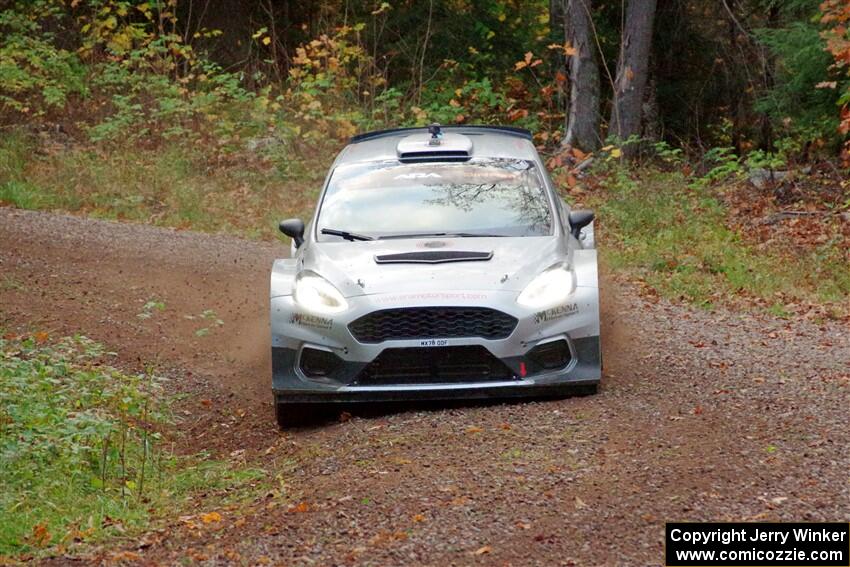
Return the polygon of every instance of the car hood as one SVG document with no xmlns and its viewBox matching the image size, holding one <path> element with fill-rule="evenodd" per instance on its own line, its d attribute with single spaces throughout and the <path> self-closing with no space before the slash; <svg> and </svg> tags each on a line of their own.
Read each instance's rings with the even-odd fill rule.
<svg viewBox="0 0 850 567">
<path fill-rule="evenodd" d="M 521 291 L 536 275 L 556 262 L 567 259 L 567 250 L 560 239 L 554 236 L 541 237 L 513 237 L 383 240 L 359 242 L 333 242 L 313 243 L 305 250 L 300 268 L 314 271 L 329 280 L 347 297 L 383 293 L 486 290 Z M 438 263 L 378 263 L 377 256 L 434 252 L 493 254 L 488 260 L 454 261 Z"/>
</svg>

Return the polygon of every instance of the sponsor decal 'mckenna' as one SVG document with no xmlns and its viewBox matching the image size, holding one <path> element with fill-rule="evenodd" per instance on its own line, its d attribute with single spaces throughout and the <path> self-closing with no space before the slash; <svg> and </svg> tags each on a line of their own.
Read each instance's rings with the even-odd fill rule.
<svg viewBox="0 0 850 567">
<path fill-rule="evenodd" d="M 290 323 L 296 325 L 321 329 L 331 329 L 333 325 L 333 321 L 332 319 L 320 317 L 315 315 L 298 313 L 293 313 L 290 318 Z"/>
<path fill-rule="evenodd" d="M 578 306 L 576 302 L 555 307 L 535 313 L 535 323 L 540 324 L 572 315 L 578 312 Z"/>
</svg>

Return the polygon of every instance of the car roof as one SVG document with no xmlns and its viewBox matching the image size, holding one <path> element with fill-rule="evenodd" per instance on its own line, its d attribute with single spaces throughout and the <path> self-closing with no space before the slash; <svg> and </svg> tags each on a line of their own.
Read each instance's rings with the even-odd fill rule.
<svg viewBox="0 0 850 567">
<path fill-rule="evenodd" d="M 465 136 L 471 143 L 470 158 L 503 158 L 535 161 L 538 156 L 528 131 L 509 127 L 465 126 L 442 126 L 441 128 L 454 139 Z M 431 137 L 426 126 L 419 128 L 407 128 L 374 132 L 355 136 L 337 157 L 335 165 L 363 162 L 399 160 L 398 147 L 401 141 L 426 141 Z"/>
</svg>

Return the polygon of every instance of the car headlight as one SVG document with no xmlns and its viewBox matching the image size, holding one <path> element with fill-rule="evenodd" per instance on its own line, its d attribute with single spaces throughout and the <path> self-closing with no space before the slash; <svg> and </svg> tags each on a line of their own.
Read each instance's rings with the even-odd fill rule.
<svg viewBox="0 0 850 567">
<path fill-rule="evenodd" d="M 324 278 L 313 272 L 307 271 L 301 271 L 296 278 L 293 296 L 295 302 L 311 312 L 326 314 L 341 312 L 348 308 L 347 302 L 339 290 Z"/>
<path fill-rule="evenodd" d="M 565 263 L 559 263 L 545 270 L 530 282 L 517 298 L 517 302 L 521 305 L 532 308 L 545 308 L 556 305 L 564 301 L 576 290 L 576 280 L 574 272 Z"/>
</svg>

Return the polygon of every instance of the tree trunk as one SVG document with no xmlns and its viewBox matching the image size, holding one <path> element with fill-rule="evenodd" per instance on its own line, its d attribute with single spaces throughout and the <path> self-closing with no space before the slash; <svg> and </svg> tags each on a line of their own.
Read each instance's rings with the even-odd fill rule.
<svg viewBox="0 0 850 567">
<path fill-rule="evenodd" d="M 586 151 L 595 151 L 601 144 L 599 131 L 600 121 L 600 85 L 599 68 L 596 56 L 596 46 L 591 18 L 591 0 L 565 0 L 565 37 L 574 53 L 568 57 L 567 64 L 570 83 L 570 101 L 566 127 L 565 142 Z"/>
<path fill-rule="evenodd" d="M 656 7 L 656 0 L 629 0 L 626 12 L 625 25 L 622 36 L 619 59 L 615 81 L 614 97 L 609 132 L 621 140 L 625 140 L 632 136 L 641 134 L 642 110 L 648 75 L 649 59 L 652 44 L 653 24 Z M 637 144 L 630 144 L 623 149 L 627 156 L 635 155 Z"/>
</svg>

